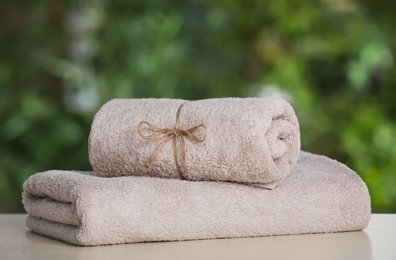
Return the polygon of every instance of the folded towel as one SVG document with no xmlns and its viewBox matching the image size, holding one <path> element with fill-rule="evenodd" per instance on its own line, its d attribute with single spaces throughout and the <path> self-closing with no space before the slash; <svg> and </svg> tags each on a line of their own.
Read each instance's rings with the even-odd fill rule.
<svg viewBox="0 0 396 260">
<path fill-rule="evenodd" d="M 175 99 L 146 99 L 112 100 L 105 104 L 95 116 L 89 139 L 89 156 L 94 172 L 100 176 L 144 175 L 167 178 L 180 178 L 190 180 L 210 180 L 265 184 L 269 188 L 274 187 L 287 176 L 297 160 L 300 148 L 300 135 L 298 121 L 290 104 L 283 100 L 272 98 L 227 98 L 190 101 Z"/>
<path fill-rule="evenodd" d="M 176 179 L 167 179 L 144 177 L 132 177 L 102 178 L 89 173 L 61 171 L 49 171 L 33 175 L 24 183 L 23 202 L 28 215 L 27 226 L 34 232 L 78 245 L 97 245 L 155 241 L 182 240 L 280 235 L 362 230 L 367 226 L 370 218 L 370 200 L 367 187 L 357 175 L 343 164 L 325 157 L 302 152 L 298 161 L 292 172 L 276 189 L 270 190 L 228 182 L 194 182 Z"/>
</svg>

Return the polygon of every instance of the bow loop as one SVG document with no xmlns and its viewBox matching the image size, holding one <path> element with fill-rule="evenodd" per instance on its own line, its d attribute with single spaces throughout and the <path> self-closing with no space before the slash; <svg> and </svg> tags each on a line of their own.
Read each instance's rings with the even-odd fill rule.
<svg viewBox="0 0 396 260">
<path fill-rule="evenodd" d="M 205 141 L 206 139 L 206 126 L 202 124 L 201 124 L 197 126 L 196 126 L 185 131 L 188 136 L 195 141 L 199 143 L 201 143 Z M 194 133 L 200 128 L 202 128 L 204 132 L 204 136 L 201 138 L 200 138 Z"/>
</svg>

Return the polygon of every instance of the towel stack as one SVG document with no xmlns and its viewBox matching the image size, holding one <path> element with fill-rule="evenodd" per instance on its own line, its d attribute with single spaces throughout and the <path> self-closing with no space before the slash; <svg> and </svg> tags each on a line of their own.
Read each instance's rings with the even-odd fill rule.
<svg viewBox="0 0 396 260">
<path fill-rule="evenodd" d="M 95 116 L 89 139 L 89 157 L 94 172 L 61 171 L 55 170 L 34 174 L 24 183 L 23 202 L 28 215 L 27 226 L 34 232 L 78 245 L 98 245 L 156 241 L 164 241 L 318 233 L 362 230 L 367 226 L 370 218 L 370 198 L 366 186 L 354 172 L 344 165 L 328 158 L 300 151 L 300 135 L 298 121 L 292 108 L 287 102 L 280 99 L 250 98 L 246 99 L 229 98 L 192 101 L 169 99 L 146 99 L 112 100 L 105 104 Z"/>
</svg>

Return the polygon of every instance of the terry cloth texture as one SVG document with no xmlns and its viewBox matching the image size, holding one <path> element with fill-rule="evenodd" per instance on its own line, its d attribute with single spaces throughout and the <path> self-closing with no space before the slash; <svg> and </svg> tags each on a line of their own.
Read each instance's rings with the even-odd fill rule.
<svg viewBox="0 0 396 260">
<path fill-rule="evenodd" d="M 187 171 L 182 171 L 182 176 L 188 180 L 209 180 L 264 184 L 271 188 L 275 186 L 287 176 L 297 161 L 300 149 L 300 135 L 298 121 L 291 105 L 282 99 L 270 98 L 225 98 L 193 101 L 174 99 L 117 99 L 107 102 L 95 116 L 92 126 L 89 139 L 89 158 L 94 171 L 97 175 L 109 177 L 129 175 L 169 178 L 179 178 L 174 154 L 172 141 L 168 142 L 158 154 L 157 160 L 153 163 L 153 167 L 148 173 L 141 170 L 142 165 L 147 167 L 150 156 L 165 139 L 166 137 L 148 141 L 139 136 L 138 129 L 140 122 L 146 121 L 160 128 L 174 129 L 177 111 L 182 104 L 179 129 L 186 130 L 202 124 L 206 127 L 206 139 L 201 143 L 196 142 L 187 136 L 185 141 L 186 153 L 186 158 L 185 162 Z M 177 144 L 178 148 L 177 160 L 181 166 L 183 162 L 181 153 L 183 145 L 179 137 Z M 141 129 L 145 135 L 159 134 L 146 126 Z M 205 137 L 205 130 L 201 127 L 195 133 L 197 137 L 201 138 Z"/>
<path fill-rule="evenodd" d="M 104 178 L 88 173 L 54 170 L 33 175 L 24 183 L 23 202 L 28 215 L 27 226 L 34 232 L 78 245 L 97 245 L 130 243 L 148 241 L 164 241 L 262 236 L 332 232 L 361 230 L 367 227 L 370 217 L 370 200 L 367 187 L 355 173 L 343 164 L 325 157 L 302 152 L 298 162 L 290 175 L 273 190 L 269 190 L 236 183 L 224 182 L 187 181 L 178 179 L 167 179 L 144 177 L 130 177 Z"/>
</svg>

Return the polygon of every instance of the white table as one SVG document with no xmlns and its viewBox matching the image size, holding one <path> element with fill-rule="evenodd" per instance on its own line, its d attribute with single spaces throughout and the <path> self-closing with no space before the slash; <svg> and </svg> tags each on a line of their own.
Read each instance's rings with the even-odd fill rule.
<svg viewBox="0 0 396 260">
<path fill-rule="evenodd" d="M 218 260 L 227 259 L 345 259 L 357 259 L 361 260 L 372 259 L 384 260 L 391 259 L 396 259 L 396 214 L 373 214 L 369 227 L 362 232 L 353 232 L 326 234 L 286 236 L 254 238 L 206 240 L 178 242 L 161 242 L 93 247 L 82 247 L 74 246 L 55 240 L 34 234 L 27 229 L 25 225 L 26 214 L 1 214 L 0 219 L 0 259 L 8 260 L 15 259 L 37 260 L 54 259 L 58 260 L 65 259 L 88 259 L 92 260 L 109 259 L 143 259 L 147 260 L 154 259 L 190 260 L 197 259 L 214 259 Z"/>
</svg>

